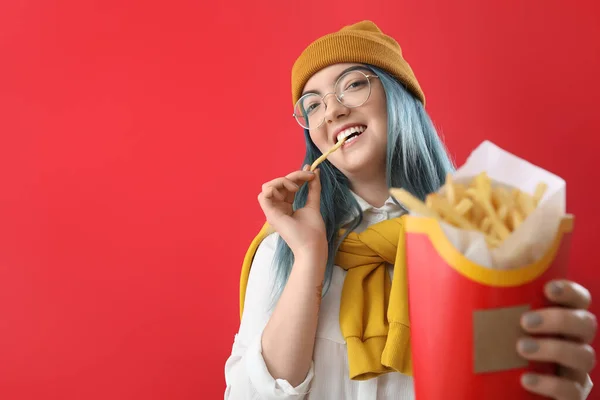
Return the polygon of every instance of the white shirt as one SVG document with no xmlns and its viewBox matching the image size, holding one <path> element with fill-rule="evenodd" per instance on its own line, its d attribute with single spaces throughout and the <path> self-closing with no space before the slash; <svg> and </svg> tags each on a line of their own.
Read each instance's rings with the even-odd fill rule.
<svg viewBox="0 0 600 400">
<path fill-rule="evenodd" d="M 232 352 L 225 365 L 225 373 L 226 383 L 225 400 L 280 400 L 284 399 L 307 400 L 343 399 L 348 400 L 374 400 L 378 399 L 401 400 L 414 400 L 412 377 L 393 372 L 365 381 L 354 381 L 349 378 L 347 352 L 347 348 L 339 326 L 339 316 L 341 292 L 346 273 L 341 267 L 335 265 L 330 288 L 322 300 L 320 309 L 314 349 L 313 363 L 304 382 L 294 388 L 287 381 L 273 378 L 269 373 L 261 353 L 261 335 L 271 315 L 271 297 L 274 272 L 271 264 L 278 238 L 277 234 L 272 234 L 264 240 L 257 250 L 250 272 L 246 294 L 244 312 L 239 330 L 235 337 Z M 355 194 L 363 213 L 363 221 L 356 231 L 360 232 L 373 224 L 389 219 L 401 216 L 405 211 L 390 198 L 381 208 L 374 207 Z M 388 266 L 388 270 L 392 275 L 392 266 Z"/>
<path fill-rule="evenodd" d="M 232 352 L 225 365 L 226 392 L 224 396 L 225 400 L 367 400 L 414 400 L 413 378 L 397 372 L 391 372 L 366 381 L 354 381 L 349 378 L 347 352 L 347 348 L 339 326 L 339 316 L 341 293 L 346 271 L 338 266 L 334 267 L 330 288 L 322 300 L 318 321 L 312 365 L 304 381 L 296 387 L 292 387 L 287 381 L 273 378 L 269 373 L 262 355 L 261 342 L 262 333 L 271 315 L 272 285 L 274 274 L 272 262 L 278 237 L 275 233 L 266 238 L 258 248 L 251 269 L 246 294 L 244 312 L 239 330 L 235 336 Z M 390 197 L 381 208 L 375 208 L 355 194 L 355 196 L 363 212 L 363 221 L 356 231 L 361 232 L 371 225 L 387 219 L 399 217 L 405 212 Z M 588 377 L 587 394 L 591 390 L 592 384 Z M 389 264 L 388 270 L 392 277 L 394 268 Z"/>
</svg>

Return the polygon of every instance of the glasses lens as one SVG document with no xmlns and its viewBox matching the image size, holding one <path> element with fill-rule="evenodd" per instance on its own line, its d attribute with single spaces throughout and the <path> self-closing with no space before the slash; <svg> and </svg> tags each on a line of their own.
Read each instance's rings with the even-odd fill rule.
<svg viewBox="0 0 600 400">
<path fill-rule="evenodd" d="M 296 104 L 294 111 L 295 118 L 301 126 L 307 129 L 319 126 L 324 119 L 325 111 L 325 106 L 320 96 L 313 94 L 309 94 L 300 98 Z"/>
<path fill-rule="evenodd" d="M 358 107 L 366 102 L 370 95 L 370 83 L 366 75 L 358 71 L 352 71 L 345 74 L 338 80 L 336 88 L 336 93 L 341 102 L 348 107 Z"/>
</svg>

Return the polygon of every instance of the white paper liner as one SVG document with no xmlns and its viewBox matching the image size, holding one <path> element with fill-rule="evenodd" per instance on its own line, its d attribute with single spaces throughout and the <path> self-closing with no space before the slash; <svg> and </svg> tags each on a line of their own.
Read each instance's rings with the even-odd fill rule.
<svg viewBox="0 0 600 400">
<path fill-rule="evenodd" d="M 548 187 L 538 205 L 516 230 L 495 249 L 489 249 L 482 233 L 463 230 L 444 222 L 440 222 L 443 231 L 455 248 L 471 261 L 485 267 L 499 269 L 508 269 L 526 266 L 540 259 L 545 253 L 554 240 L 559 225 L 566 212 L 566 184 L 563 179 L 506 151 L 489 141 L 484 141 L 471 154 L 464 165 L 453 174 L 453 178 L 456 183 L 469 183 L 475 177 L 484 171 L 488 174 L 493 186 L 500 185 L 510 188 L 516 188 L 532 196 L 538 183 L 544 182 Z M 444 194 L 443 187 L 438 193 Z"/>
</svg>

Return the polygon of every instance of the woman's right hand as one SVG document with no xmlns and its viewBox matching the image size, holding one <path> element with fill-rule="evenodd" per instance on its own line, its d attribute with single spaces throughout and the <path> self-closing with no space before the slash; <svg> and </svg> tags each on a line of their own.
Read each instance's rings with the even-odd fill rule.
<svg viewBox="0 0 600 400">
<path fill-rule="evenodd" d="M 295 258 L 304 257 L 312 257 L 316 259 L 327 258 L 327 242 L 325 225 L 320 210 L 320 196 L 321 192 L 320 171 L 310 172 L 307 165 L 302 170 L 296 171 L 263 184 L 261 193 L 257 196 L 259 203 L 265 215 L 267 221 L 288 245 L 294 254 Z M 301 185 L 308 181 L 308 194 L 305 206 L 295 211 L 293 209 L 293 203 L 295 196 Z"/>
</svg>

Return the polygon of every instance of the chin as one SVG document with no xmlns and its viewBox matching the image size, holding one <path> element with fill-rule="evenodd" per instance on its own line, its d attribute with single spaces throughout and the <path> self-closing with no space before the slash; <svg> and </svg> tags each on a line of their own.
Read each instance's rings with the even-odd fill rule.
<svg viewBox="0 0 600 400">
<path fill-rule="evenodd" d="M 373 158 L 365 157 L 361 157 L 360 159 L 356 159 L 351 163 L 347 163 L 344 167 L 339 169 L 350 175 L 360 175 L 367 174 L 380 173 L 380 169 L 375 167 L 381 163 L 373 163 Z M 385 167 L 385 162 L 382 163 Z"/>
<path fill-rule="evenodd" d="M 367 146 L 361 148 L 357 146 L 365 143 L 358 143 L 356 148 L 349 150 L 344 156 L 344 169 L 354 172 L 360 170 L 371 170 L 378 165 L 386 165 L 386 149 L 377 149 Z"/>
</svg>

